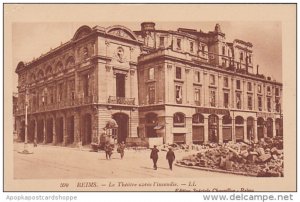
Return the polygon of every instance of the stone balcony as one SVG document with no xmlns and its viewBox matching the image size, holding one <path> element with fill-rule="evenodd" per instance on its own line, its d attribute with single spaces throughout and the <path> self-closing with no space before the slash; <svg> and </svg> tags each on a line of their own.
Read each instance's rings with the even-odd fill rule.
<svg viewBox="0 0 300 202">
<path fill-rule="evenodd" d="M 109 104 L 113 104 L 128 105 L 135 105 L 135 98 L 127 98 L 123 97 L 109 96 L 108 101 Z"/>
</svg>

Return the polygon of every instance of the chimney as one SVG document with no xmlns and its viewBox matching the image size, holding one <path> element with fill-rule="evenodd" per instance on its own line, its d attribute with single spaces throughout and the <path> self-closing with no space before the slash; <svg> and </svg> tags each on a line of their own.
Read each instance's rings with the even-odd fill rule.
<svg viewBox="0 0 300 202">
<path fill-rule="evenodd" d="M 154 31 L 155 29 L 155 23 L 153 22 L 144 22 L 142 23 L 141 24 L 141 31 Z"/>
</svg>

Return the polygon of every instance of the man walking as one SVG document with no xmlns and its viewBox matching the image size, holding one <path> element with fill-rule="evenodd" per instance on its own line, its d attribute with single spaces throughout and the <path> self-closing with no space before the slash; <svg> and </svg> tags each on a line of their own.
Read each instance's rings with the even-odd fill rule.
<svg viewBox="0 0 300 202">
<path fill-rule="evenodd" d="M 172 166 L 173 162 L 175 159 L 175 155 L 173 151 L 172 152 L 172 148 L 169 148 L 169 150 L 166 155 L 166 159 L 168 160 L 170 170 L 172 170 Z"/>
<path fill-rule="evenodd" d="M 155 144 L 154 147 L 151 152 L 150 157 L 150 159 L 154 160 L 153 161 L 154 166 L 153 164 L 154 171 L 155 170 L 157 170 L 157 168 L 158 154 L 159 150 L 157 148 Z"/>
</svg>

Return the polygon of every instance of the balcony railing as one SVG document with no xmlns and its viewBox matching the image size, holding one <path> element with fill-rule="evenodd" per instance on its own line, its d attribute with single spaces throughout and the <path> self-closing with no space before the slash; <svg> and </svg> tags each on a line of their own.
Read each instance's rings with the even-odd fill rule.
<svg viewBox="0 0 300 202">
<path fill-rule="evenodd" d="M 112 104 L 116 104 L 131 105 L 135 105 L 135 99 L 133 98 L 117 97 L 115 96 L 109 96 L 108 101 L 108 103 Z"/>
</svg>

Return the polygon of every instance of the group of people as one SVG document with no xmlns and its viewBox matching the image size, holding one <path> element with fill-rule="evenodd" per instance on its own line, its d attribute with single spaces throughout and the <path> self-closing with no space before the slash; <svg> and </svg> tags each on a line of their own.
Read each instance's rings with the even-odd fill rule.
<svg viewBox="0 0 300 202">
<path fill-rule="evenodd" d="M 111 142 L 107 141 L 104 147 L 105 152 L 106 156 L 107 161 L 108 160 L 111 159 L 112 154 L 114 149 L 114 145 L 113 145 L 109 143 Z M 125 151 L 125 146 L 126 148 L 124 141 L 122 141 L 122 142 L 118 144 L 117 150 L 118 154 L 119 152 L 122 160 L 123 159 Z"/>
<path fill-rule="evenodd" d="M 159 150 L 158 150 L 156 145 L 153 146 L 155 147 L 151 150 L 150 159 L 152 159 L 153 162 L 153 166 L 154 170 L 157 170 L 157 168 L 158 154 Z M 172 166 L 175 159 L 175 154 L 172 150 L 172 148 L 169 148 L 169 150 L 166 155 L 166 159 L 168 160 L 170 170 L 172 170 Z"/>
</svg>

